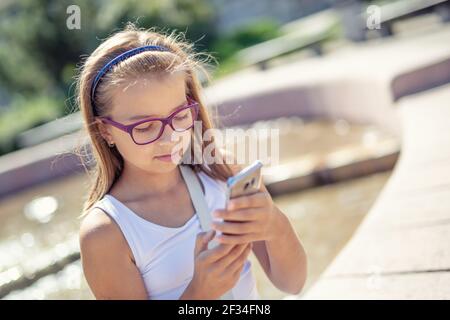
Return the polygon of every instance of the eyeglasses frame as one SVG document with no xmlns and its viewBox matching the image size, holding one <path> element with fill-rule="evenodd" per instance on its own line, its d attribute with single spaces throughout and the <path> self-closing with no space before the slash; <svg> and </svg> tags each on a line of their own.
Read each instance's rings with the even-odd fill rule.
<svg viewBox="0 0 450 320">
<path fill-rule="evenodd" d="M 181 107 L 175 110 L 167 117 L 156 117 L 146 118 L 134 123 L 127 125 L 118 122 L 113 120 L 109 117 L 101 116 L 97 116 L 96 118 L 103 122 L 111 125 L 129 134 L 134 143 L 138 145 L 146 145 L 154 142 L 158 140 L 162 135 L 165 129 L 166 125 L 169 125 L 174 131 L 179 132 L 187 131 L 193 127 L 194 123 L 197 119 L 199 112 L 199 103 L 189 96 L 187 96 L 187 103 Z M 134 138 L 132 132 L 135 127 L 141 124 L 150 121 L 159 121 L 163 124 L 157 137 L 149 142 L 143 143 L 138 143 Z M 173 117 L 179 112 L 186 109 L 194 109 L 193 123 L 190 127 L 185 129 L 186 130 L 179 131 L 174 128 L 172 122 Z"/>
</svg>

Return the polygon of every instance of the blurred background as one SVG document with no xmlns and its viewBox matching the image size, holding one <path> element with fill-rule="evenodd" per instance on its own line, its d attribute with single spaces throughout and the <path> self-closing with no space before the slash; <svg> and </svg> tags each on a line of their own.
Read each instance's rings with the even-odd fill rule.
<svg viewBox="0 0 450 320">
<path fill-rule="evenodd" d="M 343 0 L 218 0 L 98 1 L 2 0 L 0 4 L 0 299 L 94 299 L 82 274 L 78 242 L 79 216 L 89 180 L 73 149 L 87 142 L 74 98 L 74 77 L 81 58 L 88 55 L 109 35 L 131 21 L 144 28 L 156 27 L 183 32 L 188 40 L 195 43 L 195 51 L 212 53 L 218 63 L 206 65 L 212 79 L 210 83 L 200 74 L 208 106 L 217 110 L 221 128 L 267 128 L 279 130 L 279 163 L 265 168 L 265 182 L 277 205 L 290 218 L 309 256 L 307 284 L 300 296 L 289 296 L 272 285 L 253 255 L 258 288 L 262 299 L 346 298 L 450 298 L 450 253 L 444 244 L 448 243 L 450 203 L 450 143 L 448 131 L 450 119 L 450 0 L 347 1 Z"/>
</svg>

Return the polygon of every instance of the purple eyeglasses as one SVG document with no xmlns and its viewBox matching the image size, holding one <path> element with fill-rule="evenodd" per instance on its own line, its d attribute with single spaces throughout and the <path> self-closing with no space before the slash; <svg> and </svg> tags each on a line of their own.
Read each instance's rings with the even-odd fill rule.
<svg viewBox="0 0 450 320">
<path fill-rule="evenodd" d="M 119 129 L 129 134 L 134 142 L 139 145 L 143 145 L 151 143 L 159 139 L 163 133 L 167 124 L 176 132 L 182 132 L 188 130 L 193 127 L 194 122 L 197 118 L 199 111 L 199 104 L 189 96 L 187 96 L 187 103 L 173 112 L 167 118 L 147 118 L 129 125 L 125 125 L 115 121 L 108 117 L 96 117 L 103 122 L 110 124 Z"/>
</svg>

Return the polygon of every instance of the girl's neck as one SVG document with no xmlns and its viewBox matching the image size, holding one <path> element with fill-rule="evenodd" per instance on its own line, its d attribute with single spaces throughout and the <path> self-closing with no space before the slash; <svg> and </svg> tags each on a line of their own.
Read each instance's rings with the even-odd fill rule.
<svg viewBox="0 0 450 320">
<path fill-rule="evenodd" d="M 116 182 L 114 186 L 116 190 L 121 190 L 120 194 L 127 200 L 134 201 L 151 197 L 161 197 L 173 192 L 180 184 L 182 177 L 179 168 L 177 167 L 173 170 L 169 172 L 157 173 L 149 173 L 131 165 L 125 164 L 124 168 L 119 178 Z"/>
</svg>

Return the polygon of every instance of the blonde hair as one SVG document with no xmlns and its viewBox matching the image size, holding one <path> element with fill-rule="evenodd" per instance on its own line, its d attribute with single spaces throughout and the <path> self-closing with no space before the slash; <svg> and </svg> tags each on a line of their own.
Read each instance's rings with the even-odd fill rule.
<svg viewBox="0 0 450 320">
<path fill-rule="evenodd" d="M 198 120 L 202 121 L 202 135 L 207 130 L 213 127 L 211 117 L 200 96 L 201 86 L 200 82 L 194 71 L 196 67 L 206 75 L 206 79 L 210 82 L 210 78 L 204 66 L 208 61 L 197 58 L 203 55 L 210 58 L 209 54 L 194 53 L 192 49 L 193 45 L 181 38 L 182 34 L 158 32 L 153 28 L 147 29 L 137 28 L 133 23 L 128 23 L 124 30 L 115 33 L 102 42 L 86 60 L 79 70 L 76 85 L 76 100 L 82 116 L 85 130 L 89 139 L 89 144 L 81 145 L 74 151 L 80 156 L 82 164 L 91 180 L 91 184 L 85 200 L 82 213 L 78 218 L 85 216 L 93 205 L 107 193 L 120 175 L 123 168 L 123 158 L 115 147 L 111 149 L 101 135 L 94 116 L 107 114 L 111 99 L 108 88 L 130 79 L 134 79 L 143 74 L 152 73 L 159 76 L 163 76 L 180 70 L 186 74 L 186 91 L 193 99 L 199 103 L 199 115 Z M 91 101 L 90 90 L 95 77 L 100 69 L 109 61 L 124 52 L 139 46 L 156 45 L 168 48 L 169 52 L 155 51 L 146 51 L 131 57 L 113 67 L 102 79 L 96 90 L 95 101 L 95 111 Z M 188 164 L 197 172 L 202 171 L 214 179 L 226 180 L 232 174 L 231 168 L 223 161 L 215 164 Z M 88 169 L 89 163 L 85 158 L 90 150 L 96 163 Z M 224 158 L 219 149 L 213 148 L 213 155 Z M 202 151 L 215 140 L 211 139 L 208 143 L 202 142 L 201 147 Z M 91 149 L 86 151 L 85 146 Z"/>
</svg>

